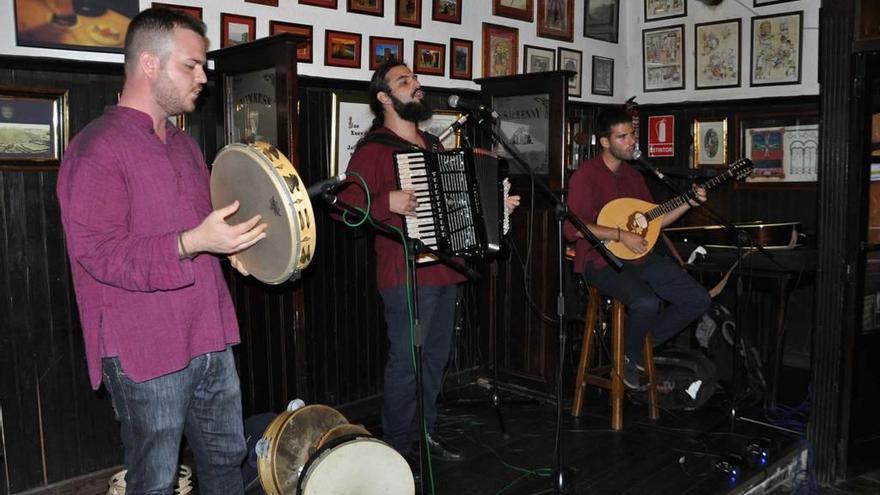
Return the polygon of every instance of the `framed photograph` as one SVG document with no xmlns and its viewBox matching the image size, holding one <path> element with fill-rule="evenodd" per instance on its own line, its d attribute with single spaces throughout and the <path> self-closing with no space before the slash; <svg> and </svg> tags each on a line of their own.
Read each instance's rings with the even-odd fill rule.
<svg viewBox="0 0 880 495">
<path fill-rule="evenodd" d="M 761 7 L 763 6 L 776 4 L 790 2 L 796 0 L 754 0 L 753 5 L 755 7 Z"/>
<path fill-rule="evenodd" d="M 245 0 L 245 2 L 250 3 L 260 4 L 265 5 L 278 7 L 278 0 Z"/>
<path fill-rule="evenodd" d="M 591 93 L 596 95 L 613 96 L 614 92 L 614 59 L 594 55 L 592 58 L 592 78 Z"/>
<path fill-rule="evenodd" d="M 413 72 L 420 74 L 443 76 L 445 75 L 445 67 L 446 61 L 445 57 L 446 49 L 446 44 L 433 43 L 421 41 L 414 41 L 413 62 Z"/>
<path fill-rule="evenodd" d="M 221 13 L 221 47 L 226 47 L 244 43 L 255 40 L 256 21 L 256 17 L 245 16 L 233 14 Z"/>
<path fill-rule="evenodd" d="M 752 17 L 751 62 L 751 86 L 797 84 L 801 82 L 802 21 L 803 11 L 779 15 Z"/>
<path fill-rule="evenodd" d="M 384 0 L 347 0 L 347 12 L 356 13 L 384 17 Z"/>
<path fill-rule="evenodd" d="M 388 38 L 371 36 L 369 39 L 369 70 L 376 70 L 384 62 L 392 59 L 399 60 L 403 60 L 403 39 L 399 38 Z"/>
<path fill-rule="evenodd" d="M 49 88 L 27 88 L 0 86 L 0 168 L 12 168 L 16 169 L 57 167 L 60 163 L 64 148 L 67 143 L 67 91 L 63 89 Z"/>
<path fill-rule="evenodd" d="M 580 97 L 582 93 L 582 51 L 574 50 L 558 47 L 559 70 L 575 71 L 574 75 L 569 77 L 568 86 L 568 96 Z"/>
<path fill-rule="evenodd" d="M 421 26 L 422 0 L 395 0 L 395 23 L 396 25 L 420 28 Z"/>
<path fill-rule="evenodd" d="M 455 79 L 469 80 L 473 79 L 473 41 L 453 38 L 450 41 L 450 78 Z"/>
<path fill-rule="evenodd" d="M 644 13 L 646 22 L 672 18 L 683 17 L 687 15 L 687 0 L 644 0 Z"/>
<path fill-rule="evenodd" d="M 643 88 L 645 92 L 681 89 L 685 87 L 684 71 L 685 67 L 684 56 L 684 24 L 666 27 L 643 30 Z"/>
<path fill-rule="evenodd" d="M 432 19 L 436 21 L 456 23 L 457 24 L 461 24 L 462 14 L 462 8 L 463 0 L 433 0 L 432 13 Z"/>
<path fill-rule="evenodd" d="M 545 72 L 555 70 L 556 66 L 556 55 L 555 50 L 551 49 L 528 45 L 523 45 L 523 73 Z"/>
<path fill-rule="evenodd" d="M 369 101 L 367 95 L 341 94 L 333 93 L 332 135 L 331 139 L 332 143 L 329 175 L 333 176 L 345 172 L 348 164 L 355 150 L 357 142 L 364 136 L 371 127 L 374 116 L 369 107 Z"/>
<path fill-rule="evenodd" d="M 316 6 L 328 8 L 337 9 L 338 5 L 338 0 L 298 0 L 299 4 Z"/>
<path fill-rule="evenodd" d="M 728 127 L 727 118 L 716 119 L 708 118 L 706 119 L 694 119 L 692 126 L 693 140 L 693 164 L 694 168 L 709 166 L 723 167 L 728 165 Z"/>
<path fill-rule="evenodd" d="M 74 1 L 13 0 L 15 16 L 15 33 L 17 46 L 21 46 L 122 53 L 126 32 L 131 19 L 139 10 L 139 0 L 108 0 L 93 8 L 88 15 L 80 14 L 74 7 Z"/>
<path fill-rule="evenodd" d="M 584 14 L 584 36 L 590 38 L 613 43 L 618 43 L 620 0 L 586 0 Z"/>
<path fill-rule="evenodd" d="M 740 75 L 741 19 L 733 19 L 724 21 L 695 24 L 695 73 L 696 89 L 708 89 L 734 87 L 740 87 Z"/>
<path fill-rule="evenodd" d="M 203 20 L 203 11 L 202 7 L 188 6 L 156 2 L 152 2 L 151 7 L 166 8 L 188 14 L 195 18 L 199 20 Z"/>
<path fill-rule="evenodd" d="M 506 17 L 529 22 L 532 22 L 534 18 L 534 0 L 492 0 L 492 12 L 494 16 Z"/>
<path fill-rule="evenodd" d="M 489 77 L 515 75 L 518 67 L 518 29 L 489 23 L 482 23 L 482 77 Z"/>
<path fill-rule="evenodd" d="M 813 182 L 817 181 L 819 126 L 818 115 L 814 112 L 803 113 L 736 115 L 736 122 L 738 143 L 737 147 L 741 157 L 748 158 L 755 164 L 752 175 L 746 179 L 746 184 L 769 184 L 788 185 Z"/>
<path fill-rule="evenodd" d="M 418 124 L 419 128 L 424 131 L 439 137 L 439 136 L 463 115 L 456 110 L 435 110 L 431 118 Z M 445 139 L 441 143 L 446 150 L 452 150 L 460 147 L 461 135 L 461 129 L 451 134 Z"/>
<path fill-rule="evenodd" d="M 362 41 L 361 34 L 327 30 L 325 33 L 325 65 L 332 66 L 355 68 L 361 68 L 361 45 Z"/>
<path fill-rule="evenodd" d="M 573 41 L 574 9 L 574 0 L 537 0 L 538 13 L 537 16 L 537 35 L 540 37 L 556 39 L 566 41 Z"/>
<path fill-rule="evenodd" d="M 313 63 L 313 29 L 312 25 L 298 24 L 271 20 L 270 23 L 270 35 L 287 32 L 303 36 L 309 39 L 305 42 L 297 46 L 297 62 Z"/>
</svg>

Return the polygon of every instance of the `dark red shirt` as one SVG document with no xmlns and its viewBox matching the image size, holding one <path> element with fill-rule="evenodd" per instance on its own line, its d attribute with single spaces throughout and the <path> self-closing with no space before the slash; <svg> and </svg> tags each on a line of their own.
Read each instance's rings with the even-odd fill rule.
<svg viewBox="0 0 880 495">
<path fill-rule="evenodd" d="M 595 224 L 603 206 L 614 199 L 629 197 L 654 202 L 641 174 L 626 162 L 622 162 L 616 173 L 611 171 L 605 164 L 601 154 L 594 158 L 584 161 L 570 179 L 567 203 L 571 212 L 576 215 L 586 224 Z M 608 264 L 600 253 L 593 249 L 587 240 L 577 236 L 577 229 L 567 220 L 564 225 L 564 234 L 570 242 L 575 242 L 576 255 L 573 267 L 577 273 L 581 273 L 588 262 L 598 269 Z"/>
</svg>

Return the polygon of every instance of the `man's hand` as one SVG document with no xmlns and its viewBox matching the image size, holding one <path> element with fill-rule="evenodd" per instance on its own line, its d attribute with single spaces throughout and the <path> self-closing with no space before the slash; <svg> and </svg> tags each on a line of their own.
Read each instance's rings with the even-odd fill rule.
<svg viewBox="0 0 880 495">
<path fill-rule="evenodd" d="M 418 203 L 414 191 L 410 190 L 399 190 L 389 192 L 389 207 L 390 211 L 402 215 L 415 216 Z"/>
<path fill-rule="evenodd" d="M 521 199 L 519 195 L 515 195 L 511 196 L 508 196 L 505 201 L 505 207 L 508 214 L 512 214 L 516 207 L 520 206 Z"/>
<path fill-rule="evenodd" d="M 692 189 L 696 195 L 697 202 L 691 199 L 688 200 L 688 203 L 692 206 L 698 206 L 702 203 L 707 202 L 707 193 L 705 189 L 701 186 L 694 184 L 692 187 Z"/>
<path fill-rule="evenodd" d="M 240 203 L 236 201 L 230 204 L 214 211 L 205 218 L 200 225 L 190 230 L 182 232 L 180 240 L 185 255 L 192 256 L 202 252 L 224 254 L 237 253 L 248 248 L 266 237 L 267 224 L 258 224 L 262 216 L 256 215 L 247 221 L 234 225 L 230 225 L 224 220 L 239 209 Z"/>
<path fill-rule="evenodd" d="M 230 254 L 228 257 L 232 267 L 236 269 L 238 272 L 244 276 L 249 276 L 250 274 L 243 265 L 241 260 L 237 254 Z"/>
<path fill-rule="evenodd" d="M 631 251 L 636 254 L 642 255 L 646 252 L 648 243 L 645 239 L 638 235 L 625 230 L 620 230 L 620 241 Z"/>
</svg>

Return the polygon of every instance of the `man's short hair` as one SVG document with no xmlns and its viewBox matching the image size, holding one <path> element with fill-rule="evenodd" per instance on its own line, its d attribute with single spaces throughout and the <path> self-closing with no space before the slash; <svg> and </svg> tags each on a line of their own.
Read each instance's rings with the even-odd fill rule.
<svg viewBox="0 0 880 495">
<path fill-rule="evenodd" d="M 602 110 L 598 115 L 596 119 L 596 126 L 595 130 L 597 138 L 609 138 L 613 127 L 620 124 L 633 122 L 630 114 L 620 107 L 614 107 Z"/>
<path fill-rule="evenodd" d="M 125 41 L 125 70 L 127 75 L 137 66 L 137 60 L 143 51 L 151 51 L 160 57 L 164 61 L 170 51 L 170 45 L 174 28 L 179 28 L 191 30 L 203 38 L 206 36 L 206 27 L 204 23 L 185 13 L 167 8 L 149 8 L 136 15 L 132 20 L 129 25 Z"/>
<path fill-rule="evenodd" d="M 395 58 L 391 58 L 380 65 L 374 73 L 371 79 L 369 87 L 369 105 L 375 117 L 373 126 L 381 125 L 384 121 L 384 108 L 382 104 L 378 99 L 378 92 L 384 92 L 390 95 L 391 89 L 386 77 L 389 71 L 398 66 L 406 66 L 404 62 Z"/>
</svg>

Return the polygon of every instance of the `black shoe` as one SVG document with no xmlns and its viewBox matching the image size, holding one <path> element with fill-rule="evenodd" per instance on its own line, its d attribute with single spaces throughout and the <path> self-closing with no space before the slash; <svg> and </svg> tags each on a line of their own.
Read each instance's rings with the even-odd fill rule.
<svg viewBox="0 0 880 495">
<path fill-rule="evenodd" d="M 621 374 L 621 378 L 623 383 L 627 388 L 635 390 L 643 390 L 644 387 L 641 383 L 641 379 L 640 372 L 636 364 L 625 357 Z"/>
<path fill-rule="evenodd" d="M 452 462 L 464 460 L 464 456 L 461 451 L 449 446 L 435 437 L 428 435 L 427 438 L 428 447 L 430 451 L 431 460 L 438 460 Z M 418 453 L 418 443 L 416 443 L 414 448 Z"/>
</svg>

